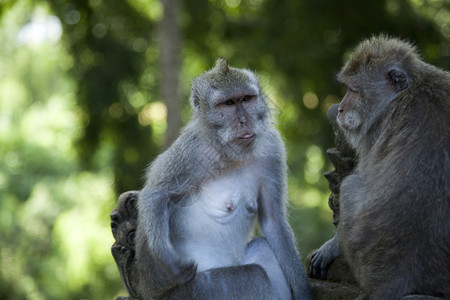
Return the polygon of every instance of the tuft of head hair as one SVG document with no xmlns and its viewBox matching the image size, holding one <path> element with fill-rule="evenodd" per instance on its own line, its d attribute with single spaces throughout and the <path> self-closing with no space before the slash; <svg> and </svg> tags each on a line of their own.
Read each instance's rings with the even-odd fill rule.
<svg viewBox="0 0 450 300">
<path fill-rule="evenodd" d="M 220 72 L 224 74 L 226 74 L 230 71 L 228 62 L 224 59 L 222 58 L 218 58 L 216 61 L 215 67 L 214 68 L 218 70 Z"/>
<path fill-rule="evenodd" d="M 213 94 L 222 93 L 220 92 L 230 95 L 241 92 L 252 84 L 257 90 L 259 85 L 255 74 L 246 69 L 241 69 L 230 66 L 226 60 L 222 58 L 218 58 L 214 67 L 201 74 L 192 81 L 190 102 L 195 111 L 197 109 L 202 105 L 209 105 L 209 100 Z"/>
<path fill-rule="evenodd" d="M 340 72 L 339 77 L 346 76 L 352 76 L 364 72 L 377 72 L 386 67 L 396 65 L 407 65 L 413 60 L 420 60 L 416 47 L 408 42 L 382 34 L 377 36 L 374 36 L 361 42 L 350 56 Z"/>
</svg>

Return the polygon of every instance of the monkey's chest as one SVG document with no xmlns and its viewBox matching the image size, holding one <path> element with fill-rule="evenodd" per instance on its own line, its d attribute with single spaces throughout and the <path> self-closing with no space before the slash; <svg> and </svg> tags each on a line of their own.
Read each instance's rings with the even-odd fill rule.
<svg viewBox="0 0 450 300">
<path fill-rule="evenodd" d="M 254 223 L 257 213 L 257 201 L 259 185 L 253 174 L 248 174 L 244 171 L 239 171 L 218 178 L 214 178 L 202 186 L 199 192 L 191 197 L 190 206 L 179 208 L 174 216 L 177 224 L 174 232 L 177 236 L 173 238 L 175 246 L 182 256 L 194 260 L 198 265 L 198 270 L 205 270 L 211 268 L 240 264 L 248 242 L 251 237 Z"/>
<path fill-rule="evenodd" d="M 245 176 L 248 174 L 245 173 L 241 174 L 234 174 L 215 179 L 207 183 L 202 187 L 197 200 L 195 209 L 199 215 L 204 214 L 212 222 L 224 225 L 230 225 L 243 226 L 254 218 L 257 211 L 257 199 L 259 187 L 258 182 L 251 176 Z"/>
</svg>

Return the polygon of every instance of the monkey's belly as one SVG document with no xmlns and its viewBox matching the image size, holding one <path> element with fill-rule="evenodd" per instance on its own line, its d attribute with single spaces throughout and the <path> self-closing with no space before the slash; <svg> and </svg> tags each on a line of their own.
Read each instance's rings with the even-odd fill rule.
<svg viewBox="0 0 450 300">
<path fill-rule="evenodd" d="M 174 217 L 177 224 L 173 239 L 175 247 L 182 257 L 188 260 L 194 260 L 198 267 L 199 272 L 207 269 L 241 264 L 247 245 L 252 235 L 257 208 L 258 183 L 256 179 L 241 171 L 217 178 L 206 183 L 198 194 L 192 196 L 192 206 L 180 208 Z"/>
</svg>

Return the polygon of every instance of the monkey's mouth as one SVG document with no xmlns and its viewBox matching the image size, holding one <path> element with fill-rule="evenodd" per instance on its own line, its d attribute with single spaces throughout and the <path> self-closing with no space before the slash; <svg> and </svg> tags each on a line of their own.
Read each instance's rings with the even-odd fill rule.
<svg viewBox="0 0 450 300">
<path fill-rule="evenodd" d="M 245 133 L 245 134 L 239 137 L 238 138 L 238 139 L 243 140 L 250 140 L 254 138 L 255 136 L 255 134 L 253 133 Z"/>
</svg>

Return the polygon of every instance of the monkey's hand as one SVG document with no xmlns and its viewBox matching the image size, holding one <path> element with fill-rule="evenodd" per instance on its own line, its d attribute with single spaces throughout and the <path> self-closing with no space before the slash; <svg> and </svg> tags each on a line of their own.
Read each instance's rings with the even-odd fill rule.
<svg viewBox="0 0 450 300">
<path fill-rule="evenodd" d="M 196 274 L 197 269 L 197 265 L 193 262 L 192 261 L 187 263 L 180 261 L 176 263 L 172 263 L 170 267 L 169 267 L 175 278 L 178 284 L 183 285 L 188 283 L 192 280 L 193 280 Z"/>
<path fill-rule="evenodd" d="M 309 271 L 310 277 L 325 280 L 327 276 L 327 270 L 329 266 L 334 259 L 339 256 L 339 248 L 338 248 L 336 236 L 334 236 L 311 255 L 311 258 Z"/>
</svg>

